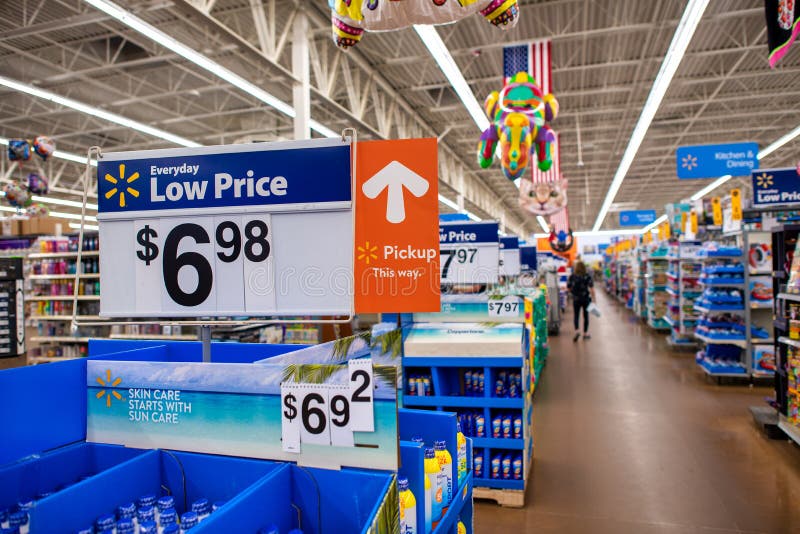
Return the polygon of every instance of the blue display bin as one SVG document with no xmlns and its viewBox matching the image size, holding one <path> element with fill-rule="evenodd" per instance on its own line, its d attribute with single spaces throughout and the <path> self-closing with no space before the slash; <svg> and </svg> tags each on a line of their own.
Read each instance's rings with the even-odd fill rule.
<svg viewBox="0 0 800 534">
<path fill-rule="evenodd" d="M 433 446 L 436 440 L 446 440 L 447 449 L 453 459 L 452 474 L 454 484 L 452 501 L 446 509 L 439 521 L 433 524 L 433 533 L 455 534 L 457 522 L 462 521 L 467 529 L 468 533 L 472 533 L 472 478 L 471 469 L 467 469 L 467 476 L 458 485 L 456 414 L 448 412 L 410 409 L 398 409 L 401 467 L 398 472 L 399 476 L 409 478 L 409 488 L 417 500 L 417 532 L 425 534 L 424 448 Z M 472 449 L 471 442 L 467 437 L 467 466 L 472 466 Z M 414 437 L 423 438 L 424 446 L 410 440 Z"/>
<path fill-rule="evenodd" d="M 306 534 L 367 532 L 392 514 L 382 513 L 397 504 L 392 471 L 371 471 L 360 469 L 329 470 L 299 467 L 291 463 L 156 449 L 144 450 L 85 442 L 87 413 L 87 359 L 0 371 L 0 426 L 4 429 L 3 446 L 0 450 L 0 511 L 45 493 L 54 492 L 36 501 L 30 512 L 31 534 L 71 533 L 92 524 L 99 517 L 145 494 L 174 494 L 178 514 L 188 510 L 194 500 L 203 497 L 212 502 L 223 501 L 227 503 L 195 529 L 199 533 L 253 532 L 275 523 L 283 533 L 300 526 Z M 89 359 L 154 362 L 199 362 L 202 358 L 202 344 L 194 342 L 91 340 Z M 296 345 L 256 345 L 213 342 L 210 367 L 217 363 L 254 363 L 303 349 Z"/>
</svg>

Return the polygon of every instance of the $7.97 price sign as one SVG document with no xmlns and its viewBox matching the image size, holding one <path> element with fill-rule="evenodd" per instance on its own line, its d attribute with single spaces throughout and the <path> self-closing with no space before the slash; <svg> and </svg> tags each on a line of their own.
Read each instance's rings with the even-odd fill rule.
<svg viewBox="0 0 800 534">
<path fill-rule="evenodd" d="M 282 450 L 286 452 L 301 453 L 301 443 L 329 446 L 354 447 L 354 432 L 374 432 L 374 401 L 373 397 L 374 381 L 371 358 L 349 360 L 348 365 L 348 385 L 334 384 L 281 383 L 281 408 Z"/>
<path fill-rule="evenodd" d="M 489 300 L 488 303 L 488 312 L 490 316 L 511 317 L 516 317 L 520 315 L 521 309 L 521 299 L 516 296 L 507 296 L 501 299 Z"/>
</svg>

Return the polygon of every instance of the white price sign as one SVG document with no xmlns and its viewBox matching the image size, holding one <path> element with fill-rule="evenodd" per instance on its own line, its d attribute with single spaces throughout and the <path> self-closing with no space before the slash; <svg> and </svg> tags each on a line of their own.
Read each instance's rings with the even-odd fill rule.
<svg viewBox="0 0 800 534">
<path fill-rule="evenodd" d="M 496 283 L 499 278 L 499 267 L 500 259 L 498 235 L 498 224 L 495 222 L 481 223 L 440 223 L 440 264 L 441 282 L 445 284 Z"/>
<path fill-rule="evenodd" d="M 352 307 L 353 237 L 349 145 L 337 140 L 317 140 L 303 142 L 258 144 L 107 154 L 98 163 L 101 254 L 101 316 L 200 316 L 346 314 Z"/>
<path fill-rule="evenodd" d="M 367 358 L 348 361 L 348 384 L 310 384 L 302 383 L 281 385 L 281 415 L 282 447 L 285 452 L 301 453 L 301 443 L 347 447 L 354 447 L 354 432 L 374 432 L 374 389 L 372 360 Z"/>
<path fill-rule="evenodd" d="M 501 299 L 493 300 L 488 300 L 488 314 L 493 317 L 517 317 L 521 315 L 522 305 L 522 301 L 520 297 L 514 296 L 507 296 Z"/>
<path fill-rule="evenodd" d="M 520 251 L 517 237 L 500 238 L 500 255 L 499 274 L 502 276 L 516 276 L 520 274 L 521 270 Z"/>
</svg>

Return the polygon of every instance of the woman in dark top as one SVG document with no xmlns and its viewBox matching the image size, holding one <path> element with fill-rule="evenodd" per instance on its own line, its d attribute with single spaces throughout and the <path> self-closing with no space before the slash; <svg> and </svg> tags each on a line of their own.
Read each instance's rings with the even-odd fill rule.
<svg viewBox="0 0 800 534">
<path fill-rule="evenodd" d="M 575 265 L 574 273 L 568 278 L 568 288 L 572 296 L 574 308 L 574 320 L 575 334 L 573 340 L 577 342 L 580 337 L 579 323 L 580 311 L 583 310 L 584 323 L 583 328 L 583 339 L 589 339 L 588 329 L 589 325 L 589 316 L 588 307 L 595 296 L 592 277 L 588 273 L 585 265 L 582 261 L 578 261 Z"/>
</svg>

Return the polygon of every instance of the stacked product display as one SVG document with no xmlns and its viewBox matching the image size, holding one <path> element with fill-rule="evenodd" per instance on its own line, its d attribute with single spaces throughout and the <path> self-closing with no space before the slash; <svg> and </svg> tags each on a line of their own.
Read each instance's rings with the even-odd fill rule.
<svg viewBox="0 0 800 534">
<path fill-rule="evenodd" d="M 520 314 L 518 323 L 483 324 L 446 322 L 455 318 L 446 313 L 438 314 L 441 323 L 416 323 L 405 317 L 403 370 L 405 381 L 403 404 L 407 406 L 456 412 L 462 433 L 472 438 L 474 449 L 472 467 L 476 496 L 490 498 L 511 506 L 523 506 L 533 453 L 532 418 L 532 397 L 547 357 L 547 303 L 544 289 L 536 289 L 524 301 L 524 315 Z M 384 320 L 392 318 L 384 314 Z"/>
<path fill-rule="evenodd" d="M 668 247 L 660 246 L 651 250 L 647 256 L 645 282 L 646 288 L 647 322 L 650 327 L 659 330 L 669 329 L 671 325 L 664 319 L 667 315 L 670 296 L 666 291 L 668 282 L 667 275 L 669 265 L 667 257 Z"/>
<path fill-rule="evenodd" d="M 774 304 L 774 332 L 777 343 L 775 346 L 776 352 L 775 390 L 779 421 L 778 425 L 788 437 L 800 445 L 800 255 L 796 245 L 800 242 L 800 224 L 784 224 L 773 230 L 771 239 L 772 251 L 773 286 L 776 296 Z"/>
<path fill-rule="evenodd" d="M 747 363 L 742 357 L 747 346 L 747 322 L 745 318 L 745 297 L 744 293 L 745 275 L 741 248 L 735 245 L 726 245 L 711 241 L 704 244 L 698 255 L 703 264 L 701 282 L 704 290 L 695 303 L 695 309 L 702 314 L 698 320 L 698 328 L 695 336 L 706 345 L 697 354 L 698 365 L 709 375 L 718 377 L 731 376 L 744 376 L 748 374 Z"/>
<path fill-rule="evenodd" d="M 0 358 L 8 358 L 20 356 L 25 353 L 24 310 L 23 277 L 23 263 L 21 258 L 0 257 Z"/>
<path fill-rule="evenodd" d="M 670 298 L 668 308 L 668 312 L 663 318 L 670 326 L 671 330 L 667 340 L 670 345 L 678 347 L 695 347 L 693 336 L 696 325 L 697 315 L 695 308 L 695 302 L 700 294 L 700 287 L 698 283 L 701 265 L 698 260 L 697 255 L 699 244 L 693 241 L 676 241 L 670 244 L 668 255 L 669 265 L 666 275 L 668 282 L 666 291 Z"/>
</svg>

